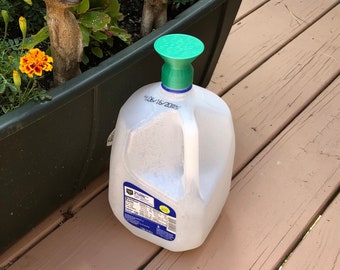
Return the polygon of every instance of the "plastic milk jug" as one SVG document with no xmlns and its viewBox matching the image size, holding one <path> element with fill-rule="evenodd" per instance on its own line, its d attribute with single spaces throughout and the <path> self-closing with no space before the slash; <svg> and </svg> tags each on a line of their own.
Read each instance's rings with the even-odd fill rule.
<svg viewBox="0 0 340 270">
<path fill-rule="evenodd" d="M 172 34 L 158 38 L 154 45 L 155 49 L 165 61 L 162 70 L 161 82 L 152 83 L 141 88 L 130 97 L 120 110 L 115 129 L 110 160 L 109 201 L 114 214 L 123 225 L 134 234 L 172 251 L 182 251 L 196 248 L 202 244 L 216 221 L 224 205 L 229 192 L 232 172 L 235 145 L 233 124 L 230 110 L 222 99 L 210 91 L 193 84 L 193 67 L 190 63 L 205 50 L 203 43 L 197 38 L 182 34 Z"/>
</svg>

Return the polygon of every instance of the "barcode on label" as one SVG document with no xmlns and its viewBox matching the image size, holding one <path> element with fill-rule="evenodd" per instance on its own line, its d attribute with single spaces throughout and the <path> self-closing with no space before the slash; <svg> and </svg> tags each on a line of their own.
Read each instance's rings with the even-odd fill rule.
<svg viewBox="0 0 340 270">
<path fill-rule="evenodd" d="M 167 229 L 169 232 L 176 233 L 176 219 L 169 216 L 168 215 Z"/>
</svg>

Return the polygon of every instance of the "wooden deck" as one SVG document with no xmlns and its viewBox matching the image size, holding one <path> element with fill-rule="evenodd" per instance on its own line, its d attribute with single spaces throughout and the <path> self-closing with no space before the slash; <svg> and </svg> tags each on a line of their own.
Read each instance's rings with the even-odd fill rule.
<svg viewBox="0 0 340 270">
<path fill-rule="evenodd" d="M 176 253 L 165 250 L 132 235 L 115 219 L 109 207 L 107 196 L 107 172 L 99 177 L 85 191 L 52 215 L 7 251 L 0 256 L 0 267 L 12 270 L 61 269 L 65 270 L 116 269 L 172 269 L 176 270 L 199 269 L 215 270 L 220 269 L 242 270 L 247 269 L 314 269 L 321 270 L 340 269 L 340 58 L 340 0 L 243 0 L 235 23 L 208 88 L 217 93 L 229 104 L 233 115 L 237 142 L 233 182 L 230 195 L 221 215 L 205 243 L 201 247 L 191 251 Z"/>
</svg>

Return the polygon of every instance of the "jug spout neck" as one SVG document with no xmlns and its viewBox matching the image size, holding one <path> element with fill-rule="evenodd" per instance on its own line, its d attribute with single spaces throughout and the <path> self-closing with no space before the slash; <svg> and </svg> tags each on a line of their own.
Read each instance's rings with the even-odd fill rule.
<svg viewBox="0 0 340 270">
<path fill-rule="evenodd" d="M 194 70 L 192 63 L 204 50 L 204 44 L 197 38 L 189 35 L 181 34 L 172 34 L 163 36 L 156 40 L 154 47 L 157 53 L 161 56 L 165 63 L 163 65 L 161 75 L 162 86 L 164 90 L 176 93 L 181 93 L 189 91 L 192 87 L 194 74 Z"/>
</svg>

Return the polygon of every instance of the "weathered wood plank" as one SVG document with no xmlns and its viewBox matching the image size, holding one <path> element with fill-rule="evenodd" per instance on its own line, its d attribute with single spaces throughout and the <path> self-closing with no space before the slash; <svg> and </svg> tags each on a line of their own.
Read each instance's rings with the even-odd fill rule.
<svg viewBox="0 0 340 270">
<path fill-rule="evenodd" d="M 312 222 L 340 185 L 340 149 L 339 145 L 340 123 L 340 77 L 332 86 L 327 89 L 241 172 L 233 182 L 231 193 L 219 219 L 207 240 L 200 248 L 182 253 L 174 253 L 163 250 L 145 269 L 230 269 L 234 270 L 253 269 L 275 269 L 309 227 L 305 227 Z"/>
<path fill-rule="evenodd" d="M 254 12 L 240 21 L 232 27 L 231 31 L 211 80 L 207 88 L 218 94 L 224 93 L 226 88 L 228 89 L 255 69 L 291 40 L 317 20 L 321 16 L 338 3 L 338 0 L 303 0 L 299 1 L 293 0 L 270 1 Z"/>
<path fill-rule="evenodd" d="M 7 250 L 4 253 L 0 254 L 0 269 L 7 266 L 12 264 L 15 260 L 23 254 L 56 228 L 63 222 L 64 218 L 59 211 L 56 211 L 47 218 L 23 237 L 16 243 Z"/>
<path fill-rule="evenodd" d="M 30 270 L 43 269 L 61 269 L 65 270 L 84 269 L 136 269 L 155 253 L 160 248 L 141 239 L 135 237 L 122 226 L 114 217 L 108 203 L 107 194 L 107 189 L 88 204 L 71 219 L 64 224 L 27 253 L 10 268 L 11 270 L 20 269 Z"/>
<path fill-rule="evenodd" d="M 238 172 L 242 167 L 268 143 L 312 100 L 340 73 L 339 61 L 340 57 L 340 31 L 339 6 L 338 6 L 286 46 L 264 64 L 230 90 L 223 98 L 229 105 L 234 119 L 236 138 L 236 153 L 234 167 L 234 172 Z"/>
<path fill-rule="evenodd" d="M 287 263 L 283 266 L 282 270 L 290 270 L 303 269 L 307 270 L 312 269 L 340 269 L 340 232 L 339 228 L 340 220 L 340 195 L 338 195 L 322 216 L 316 225 L 301 243 L 289 258 Z"/>
<path fill-rule="evenodd" d="M 21 239 L 7 250 L 4 253 L 0 254 L 0 268 L 9 265 L 28 250 L 31 248 L 44 238 L 63 223 L 68 218 L 64 215 L 74 214 L 89 201 L 92 199 L 101 191 L 107 186 L 108 182 L 108 172 L 105 172 L 96 179 L 84 190 L 80 193 L 74 198 L 63 205 L 53 213 L 37 226 L 34 228 Z"/>
<path fill-rule="evenodd" d="M 255 10 L 265 4 L 265 3 L 271 1 L 269 0 L 242 0 L 238 13 L 235 19 L 236 22 L 248 15 Z"/>
</svg>

